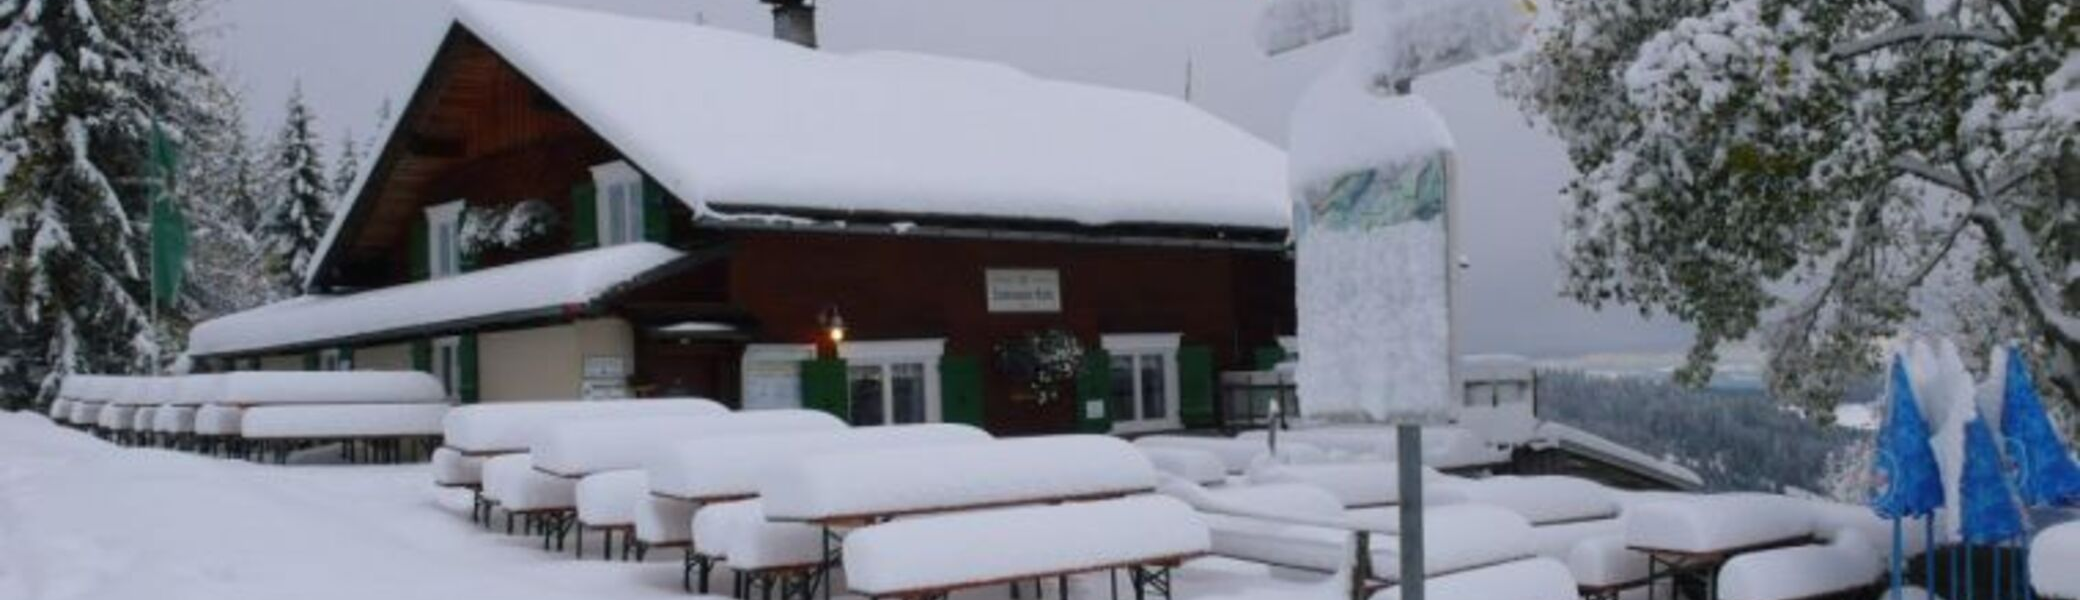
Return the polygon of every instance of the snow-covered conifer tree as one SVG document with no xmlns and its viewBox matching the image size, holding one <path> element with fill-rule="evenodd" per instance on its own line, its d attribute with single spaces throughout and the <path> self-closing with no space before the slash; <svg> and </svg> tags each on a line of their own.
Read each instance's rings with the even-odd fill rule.
<svg viewBox="0 0 2080 600">
<path fill-rule="evenodd" d="M 30 1 L 0 4 L 0 95 L 0 400 L 15 405 L 47 397 L 59 376 L 76 371 L 133 372 L 149 370 L 162 341 L 153 330 L 148 284 L 147 211 L 153 179 L 145 146 L 155 127 L 162 127 L 178 142 L 200 108 L 191 96 L 197 81 L 211 76 L 189 49 L 184 23 L 192 4 L 186 1 L 124 2 L 110 0 Z"/>
<path fill-rule="evenodd" d="M 268 255 L 266 270 L 290 293 L 300 286 L 303 273 L 315 258 L 315 253 L 332 217 L 333 184 L 323 163 L 322 146 L 315 128 L 315 118 L 304 103 L 299 85 L 289 98 L 287 115 L 270 151 L 272 161 L 268 166 L 273 183 L 268 187 L 267 206 L 256 234 Z"/>
</svg>

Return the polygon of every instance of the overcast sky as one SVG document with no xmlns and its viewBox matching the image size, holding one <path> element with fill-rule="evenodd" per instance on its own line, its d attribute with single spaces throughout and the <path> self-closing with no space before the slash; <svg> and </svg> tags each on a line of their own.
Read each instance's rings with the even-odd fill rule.
<svg viewBox="0 0 2080 600">
<path fill-rule="evenodd" d="M 818 3 L 822 41 L 828 50 L 897 49 L 953 55 L 1006 63 L 1041 76 L 1182 96 L 1189 76 L 1194 104 L 1283 147 L 1287 116 L 1300 89 L 1338 50 L 1331 44 L 1267 59 L 1251 43 L 1250 30 L 1265 0 L 830 0 Z M 1570 173 L 1558 142 L 1531 127 L 1517 108 L 1494 91 L 1495 63 L 1491 60 L 1419 80 L 1415 88 L 1442 112 L 1458 139 L 1463 193 L 1462 246 L 1474 265 L 1465 287 L 1465 346 L 1471 352 L 1510 352 L 1551 359 L 1594 355 L 1592 365 L 1660 366 L 1688 343 L 1688 329 L 1677 324 L 1645 322 L 1625 307 L 1599 315 L 1558 296 L 1559 190 Z M 438 0 L 221 0 L 203 27 L 204 46 L 244 92 L 255 131 L 271 131 L 292 86 L 300 82 L 331 144 L 350 132 L 365 139 L 386 99 L 402 105 L 449 21 L 448 3 Z M 771 30 L 765 7 L 754 0 L 553 0 L 631 13 L 703 20 L 711 25 L 765 34 Z"/>
</svg>

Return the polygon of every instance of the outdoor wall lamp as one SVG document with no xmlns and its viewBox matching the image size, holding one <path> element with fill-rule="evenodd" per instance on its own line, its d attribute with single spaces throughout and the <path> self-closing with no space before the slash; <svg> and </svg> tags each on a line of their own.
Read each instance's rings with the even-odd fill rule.
<svg viewBox="0 0 2080 600">
<path fill-rule="evenodd" d="M 819 322 L 826 331 L 829 339 L 834 344 L 841 343 L 845 340 L 846 330 L 844 320 L 836 305 L 828 305 L 819 316 Z"/>
</svg>

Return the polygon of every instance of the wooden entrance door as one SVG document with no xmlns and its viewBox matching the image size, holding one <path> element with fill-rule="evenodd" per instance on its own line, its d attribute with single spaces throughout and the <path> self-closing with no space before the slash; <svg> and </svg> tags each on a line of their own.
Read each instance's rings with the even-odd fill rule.
<svg viewBox="0 0 2080 600">
<path fill-rule="evenodd" d="M 733 409 L 740 408 L 742 343 L 733 342 L 683 339 L 646 339 L 640 343 L 637 354 L 636 379 L 639 395 L 651 397 L 678 397 L 691 396 L 712 399 Z"/>
</svg>

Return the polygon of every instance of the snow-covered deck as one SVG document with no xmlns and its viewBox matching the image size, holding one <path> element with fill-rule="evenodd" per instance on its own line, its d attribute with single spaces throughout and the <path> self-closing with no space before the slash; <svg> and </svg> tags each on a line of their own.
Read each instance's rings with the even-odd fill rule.
<svg viewBox="0 0 2080 600">
<path fill-rule="evenodd" d="M 196 325 L 190 332 L 189 352 L 198 356 L 224 355 L 317 344 L 321 342 L 397 335 L 436 324 L 559 315 L 599 300 L 619 288 L 687 256 L 680 252 L 652 243 L 632 243 L 562 255 L 348 295 L 332 296 L 304 296 L 213 319 Z"/>
</svg>

